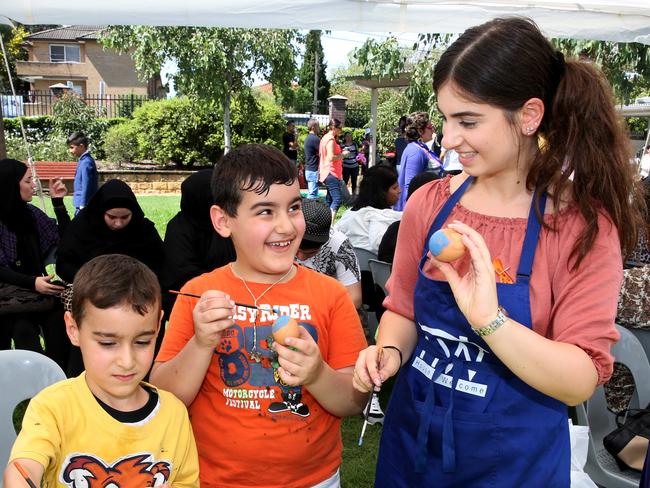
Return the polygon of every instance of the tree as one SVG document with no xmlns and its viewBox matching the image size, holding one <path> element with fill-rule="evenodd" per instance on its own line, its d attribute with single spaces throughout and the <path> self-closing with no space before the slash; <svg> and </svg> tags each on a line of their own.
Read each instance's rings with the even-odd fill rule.
<svg viewBox="0 0 650 488">
<path fill-rule="evenodd" d="M 0 70 L 0 92 L 5 93 L 12 91 L 9 81 L 9 74 L 11 77 L 15 88 L 17 92 L 23 91 L 27 89 L 28 85 L 17 77 L 15 65 L 16 61 L 27 60 L 27 52 L 20 48 L 24 38 L 28 34 L 27 30 L 20 26 L 13 28 L 7 25 L 0 25 L 0 33 L 6 51 L 9 64 L 9 73 L 7 73 L 4 60 L 1 61 L 2 67 Z"/>
<path fill-rule="evenodd" d="M 358 64 L 365 77 L 395 79 L 405 72 L 411 73 L 411 80 L 406 92 L 406 96 L 411 100 L 410 111 L 420 110 L 429 112 L 436 103 L 432 88 L 432 76 L 433 68 L 442 51 L 450 43 L 451 35 L 433 34 L 419 34 L 418 39 L 410 49 L 400 46 L 396 37 L 391 36 L 381 41 L 370 38 L 359 48 L 353 52 L 352 57 Z"/>
<path fill-rule="evenodd" d="M 59 27 L 56 25 L 23 25 L 14 21 L 15 27 L 4 24 L 0 24 L 0 34 L 6 50 L 9 64 L 9 71 L 15 88 L 17 92 L 27 91 L 29 88 L 29 84 L 19 79 L 16 74 L 15 63 L 18 61 L 27 60 L 27 52 L 22 47 L 22 43 L 27 35 L 44 30 Z M 0 71 L 0 92 L 6 93 L 11 90 L 9 80 L 4 61 L 2 59 Z"/>
<path fill-rule="evenodd" d="M 327 66 L 324 60 L 324 54 L 321 42 L 321 30 L 311 30 L 307 35 L 305 41 L 305 51 L 301 68 L 298 76 L 300 88 L 309 91 L 312 95 L 311 99 L 313 100 L 314 85 L 315 79 L 315 72 L 318 73 L 317 101 L 318 106 L 322 106 L 326 103 L 330 93 L 330 83 L 326 76 L 326 70 Z M 313 111 L 316 111 L 316 107 L 313 107 Z"/>
<path fill-rule="evenodd" d="M 621 103 L 628 104 L 635 98 L 650 90 L 650 46 L 638 43 L 619 43 L 603 41 L 563 39 L 553 39 L 554 45 L 564 53 L 572 56 L 586 58 L 591 60 L 599 65 L 612 85 L 616 96 Z"/>
<path fill-rule="evenodd" d="M 176 62 L 178 70 L 173 76 L 174 84 L 182 93 L 196 97 L 200 101 L 216 108 L 220 106 L 223 110 L 224 146 L 226 153 L 231 147 L 231 104 L 233 97 L 250 97 L 250 88 L 256 76 L 266 78 L 276 87 L 288 87 L 296 71 L 295 57 L 301 38 L 296 30 L 236 29 L 230 28 L 124 26 L 111 26 L 102 36 L 103 44 L 120 52 L 131 52 L 139 75 L 144 80 L 158 73 L 165 62 L 169 60 Z"/>
</svg>

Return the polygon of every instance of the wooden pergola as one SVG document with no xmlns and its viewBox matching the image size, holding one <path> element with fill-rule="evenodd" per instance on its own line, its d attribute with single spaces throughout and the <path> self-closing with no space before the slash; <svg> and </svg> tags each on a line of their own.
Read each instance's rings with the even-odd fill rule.
<svg viewBox="0 0 650 488">
<path fill-rule="evenodd" d="M 347 79 L 353 82 L 358 86 L 371 89 L 371 121 L 370 128 L 371 132 L 370 151 L 370 156 L 369 167 L 376 165 L 376 144 L 377 122 L 377 112 L 378 90 L 382 88 L 402 88 L 407 87 L 410 83 L 411 77 L 411 73 L 401 73 L 396 79 L 382 78 L 370 78 L 362 76 L 357 76 L 347 77 Z"/>
</svg>

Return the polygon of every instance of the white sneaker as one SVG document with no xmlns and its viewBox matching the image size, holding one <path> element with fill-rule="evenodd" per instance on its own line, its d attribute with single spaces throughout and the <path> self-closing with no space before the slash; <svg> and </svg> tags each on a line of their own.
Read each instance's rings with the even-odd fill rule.
<svg viewBox="0 0 650 488">
<path fill-rule="evenodd" d="M 374 393 L 371 399 L 370 404 L 370 409 L 368 413 L 368 416 L 367 420 L 369 424 L 383 424 L 384 420 L 384 414 L 381 408 L 378 397 L 376 393 Z"/>
</svg>

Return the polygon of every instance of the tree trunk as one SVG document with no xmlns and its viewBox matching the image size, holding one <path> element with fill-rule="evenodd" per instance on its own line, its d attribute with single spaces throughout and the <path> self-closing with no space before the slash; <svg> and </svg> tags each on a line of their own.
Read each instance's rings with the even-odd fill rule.
<svg viewBox="0 0 650 488">
<path fill-rule="evenodd" d="M 230 108 L 231 96 L 229 91 L 227 91 L 224 96 L 223 103 L 223 113 L 224 135 L 224 154 L 226 154 L 230 151 L 231 147 L 231 138 L 230 115 Z"/>
</svg>

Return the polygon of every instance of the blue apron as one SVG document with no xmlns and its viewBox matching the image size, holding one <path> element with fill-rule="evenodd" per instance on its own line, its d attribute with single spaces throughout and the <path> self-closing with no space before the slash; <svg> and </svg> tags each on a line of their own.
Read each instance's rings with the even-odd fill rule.
<svg viewBox="0 0 650 488">
<path fill-rule="evenodd" d="M 405 362 L 395 383 L 384 424 L 375 478 L 375 487 L 434 487 L 561 488 L 570 486 L 570 448 L 566 405 L 530 387 L 514 375 L 491 351 L 485 342 L 475 334 L 459 309 L 448 283 L 427 278 L 422 270 L 427 258 L 427 243 L 431 234 L 440 228 L 473 179 L 469 177 L 449 199 L 433 222 L 424 245 L 414 297 L 414 310 L 418 341 L 411 357 Z M 528 327 L 532 326 L 529 291 L 529 280 L 541 226 L 532 203 L 515 284 L 497 283 L 498 303 L 505 308 L 511 318 Z M 546 194 L 540 198 L 540 208 L 545 209 Z"/>
</svg>

